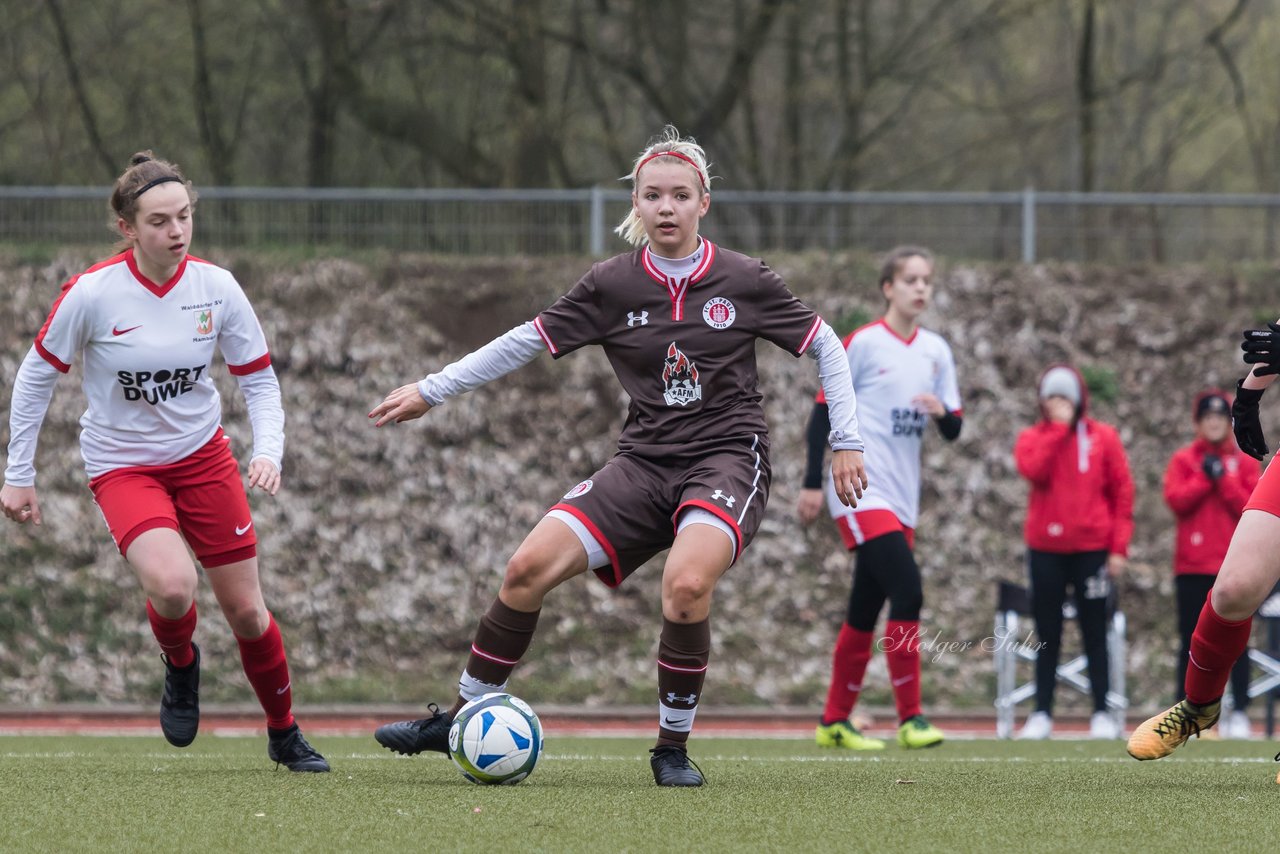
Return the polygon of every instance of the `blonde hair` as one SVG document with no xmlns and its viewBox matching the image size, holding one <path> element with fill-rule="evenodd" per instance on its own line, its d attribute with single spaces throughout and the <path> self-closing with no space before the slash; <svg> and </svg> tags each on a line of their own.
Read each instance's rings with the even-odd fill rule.
<svg viewBox="0 0 1280 854">
<path fill-rule="evenodd" d="M 711 177 L 705 151 L 692 137 L 682 138 L 675 126 L 667 124 L 635 160 L 630 174 L 619 180 L 630 180 L 634 191 L 640 170 L 649 160 L 661 155 L 670 155 L 684 161 L 694 169 L 698 176 L 700 196 L 709 193 Z M 627 215 L 613 231 L 633 246 L 641 246 L 649 241 L 643 224 L 633 205 Z"/>
</svg>

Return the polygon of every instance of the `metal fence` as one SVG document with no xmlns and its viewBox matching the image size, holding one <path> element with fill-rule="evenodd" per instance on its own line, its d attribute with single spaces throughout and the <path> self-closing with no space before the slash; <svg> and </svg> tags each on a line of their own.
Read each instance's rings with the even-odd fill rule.
<svg viewBox="0 0 1280 854">
<path fill-rule="evenodd" d="M 1132 261 L 1180 262 L 1275 258 L 1280 195 L 1100 193 L 1088 194 L 1027 191 L 997 193 L 885 192 L 717 192 L 702 231 L 727 246 L 750 252 L 860 249 L 883 250 L 902 242 L 921 243 L 949 257 L 1030 262 L 1049 259 L 1122 263 Z M 341 248 L 371 248 L 469 255 L 606 255 L 626 248 L 611 230 L 629 208 L 629 193 L 615 189 L 544 190 L 231 188 L 201 188 L 198 245 L 226 247 L 323 246 Z M 109 241 L 106 187 L 0 187 L 0 243 L 99 243 Z"/>
</svg>

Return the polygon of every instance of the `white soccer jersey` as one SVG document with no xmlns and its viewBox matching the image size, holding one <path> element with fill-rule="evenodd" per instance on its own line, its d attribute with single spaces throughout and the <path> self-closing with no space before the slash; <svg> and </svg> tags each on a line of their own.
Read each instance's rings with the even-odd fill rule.
<svg viewBox="0 0 1280 854">
<path fill-rule="evenodd" d="M 828 476 L 826 484 L 827 503 L 833 518 L 871 509 L 890 509 L 904 526 L 915 528 L 918 515 L 921 473 L 920 459 L 922 439 L 931 417 L 911 401 L 919 395 L 929 393 L 939 398 L 948 411 L 959 413 L 962 408 L 952 350 L 941 336 L 919 327 L 909 339 L 902 339 L 882 319 L 857 329 L 844 340 L 858 403 L 858 424 L 865 446 L 865 465 L 869 486 L 854 510 L 840 503 Z"/>
<path fill-rule="evenodd" d="M 81 451 L 90 478 L 126 466 L 171 464 L 194 453 L 215 435 L 221 420 L 221 401 L 209 374 L 215 348 L 221 351 L 230 372 L 240 378 L 269 369 L 271 363 L 265 338 L 248 300 L 229 271 L 189 255 L 168 282 L 159 286 L 142 276 L 130 250 L 94 266 L 67 282 L 35 340 L 35 351 L 59 372 L 66 373 L 77 353 L 83 351 L 83 389 L 89 406 L 81 418 Z"/>
</svg>

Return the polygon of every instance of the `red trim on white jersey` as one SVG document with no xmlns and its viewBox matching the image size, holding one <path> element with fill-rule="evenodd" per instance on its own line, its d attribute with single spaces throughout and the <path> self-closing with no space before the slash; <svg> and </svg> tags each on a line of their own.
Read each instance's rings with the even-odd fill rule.
<svg viewBox="0 0 1280 854">
<path fill-rule="evenodd" d="M 262 356 L 247 363 L 242 365 L 227 365 L 229 373 L 235 376 L 245 376 L 263 370 L 271 365 L 270 353 L 264 353 Z"/>
<path fill-rule="evenodd" d="M 602 567 L 594 571 L 608 587 L 618 587 L 624 580 L 616 550 L 596 525 L 577 507 L 563 503 L 558 503 L 549 509 L 567 512 L 584 525 L 608 556 L 613 572 L 612 580 L 608 579 L 601 573 Z"/>
<path fill-rule="evenodd" d="M 538 334 L 551 354 L 554 356 L 559 354 L 559 350 L 544 329 L 540 316 L 534 318 L 533 323 L 535 329 Z"/>
<path fill-rule="evenodd" d="M 158 298 L 162 298 L 167 295 L 180 280 L 184 273 L 188 259 L 185 255 L 173 275 L 165 283 L 158 285 L 145 276 L 137 265 L 133 250 L 131 249 L 123 253 L 124 259 L 135 279 Z"/>
<path fill-rule="evenodd" d="M 70 365 L 62 361 L 43 346 L 43 340 L 61 303 L 71 289 L 82 276 L 93 273 L 106 267 L 125 261 L 127 253 L 122 253 L 93 265 L 85 271 L 74 276 L 64 285 L 58 297 L 53 304 L 43 326 L 37 334 L 34 343 L 35 348 L 40 356 L 61 373 L 67 373 L 70 369 Z"/>
<path fill-rule="evenodd" d="M 886 319 L 883 317 L 878 320 L 856 331 L 860 331 L 870 326 L 881 325 L 893 336 L 904 343 L 909 345 L 914 342 L 919 333 L 920 327 L 917 325 L 912 331 L 911 335 L 907 337 L 901 335 L 888 324 Z"/>
<path fill-rule="evenodd" d="M 66 374 L 70 369 L 70 365 L 63 362 L 47 350 L 39 339 L 34 341 L 34 346 L 38 354 L 53 367 L 61 373 Z"/>
</svg>

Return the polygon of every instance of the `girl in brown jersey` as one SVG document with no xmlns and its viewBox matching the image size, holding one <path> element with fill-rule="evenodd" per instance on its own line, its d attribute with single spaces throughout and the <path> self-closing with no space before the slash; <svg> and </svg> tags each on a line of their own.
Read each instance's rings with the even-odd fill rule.
<svg viewBox="0 0 1280 854">
<path fill-rule="evenodd" d="M 469 699 L 504 689 L 510 674 L 530 645 L 545 596 L 562 583 L 589 570 L 614 587 L 652 556 L 669 547 L 662 575 L 663 622 L 658 649 L 659 730 L 650 765 L 659 786 L 699 786 L 704 778 L 685 752 L 710 656 L 710 602 L 717 581 L 750 542 L 761 521 L 769 487 L 768 443 L 755 364 L 755 344 L 759 337 L 816 360 L 832 414 L 833 477 L 840 500 L 853 506 L 866 484 L 847 360 L 836 334 L 759 260 L 722 249 L 699 236 L 699 224 L 711 205 L 707 162 L 702 148 L 670 127 L 634 161 L 632 209 L 617 231 L 638 249 L 595 264 L 572 290 L 539 315 L 437 373 L 392 391 L 370 414 L 378 426 L 416 419 L 451 397 L 500 377 L 549 350 L 556 359 L 590 343 L 602 346 L 632 403 L 616 455 L 602 468 L 572 488 L 531 531 L 509 561 L 498 596 L 480 622 L 453 706 L 422 719 L 385 724 L 374 735 L 381 744 L 399 753 L 446 752 L 451 719 Z"/>
</svg>

